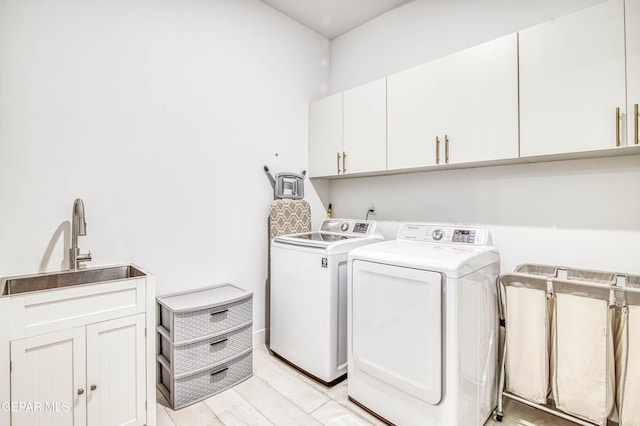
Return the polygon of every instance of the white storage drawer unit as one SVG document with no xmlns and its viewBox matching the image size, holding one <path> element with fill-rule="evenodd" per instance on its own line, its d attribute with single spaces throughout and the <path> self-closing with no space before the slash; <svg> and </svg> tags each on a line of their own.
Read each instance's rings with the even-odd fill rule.
<svg viewBox="0 0 640 426">
<path fill-rule="evenodd" d="M 158 387 L 175 410 L 202 400 L 226 389 L 252 376 L 252 294 L 230 284 L 223 284 L 205 289 L 158 297 L 157 302 L 159 323 L 157 328 L 158 346 Z"/>
</svg>

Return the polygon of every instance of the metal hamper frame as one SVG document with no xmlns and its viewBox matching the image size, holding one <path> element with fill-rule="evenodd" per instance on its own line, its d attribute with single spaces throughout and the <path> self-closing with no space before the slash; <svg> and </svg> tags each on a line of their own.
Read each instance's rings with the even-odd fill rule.
<svg viewBox="0 0 640 426">
<path fill-rule="evenodd" d="M 505 365 L 507 354 L 507 341 L 508 325 L 505 320 L 506 298 L 506 286 L 510 285 L 504 283 L 503 278 L 521 277 L 526 280 L 536 279 L 541 282 L 540 290 L 547 292 L 547 298 L 554 298 L 553 282 L 566 283 L 577 286 L 582 286 L 586 289 L 590 288 L 607 289 L 610 293 L 609 308 L 626 308 L 627 302 L 626 293 L 635 293 L 634 299 L 640 299 L 640 288 L 627 287 L 627 274 L 621 273 L 609 273 L 615 277 L 615 281 L 608 285 L 575 279 L 568 280 L 568 272 L 572 269 L 565 267 L 526 264 L 517 266 L 515 273 L 501 274 L 496 281 L 497 286 L 502 344 L 502 350 L 499 361 L 500 365 L 500 373 L 498 387 L 497 407 L 494 412 L 494 419 L 501 422 L 503 417 L 503 396 L 531 407 L 584 426 L 592 426 L 596 423 L 590 422 L 561 411 L 553 406 L 549 406 L 549 399 L 555 403 L 551 391 L 547 398 L 547 405 L 540 404 L 526 399 L 513 393 L 505 391 L 505 384 L 506 374 Z M 518 272 L 523 270 L 529 272 L 533 268 L 549 268 L 554 270 L 554 274 L 544 274 L 538 269 L 537 273 L 526 273 Z M 617 398 L 618 383 L 614 384 L 614 402 Z M 621 374 L 624 378 L 626 372 Z M 543 282 L 546 287 L 541 287 Z M 598 273 L 602 271 L 591 271 Z"/>
</svg>

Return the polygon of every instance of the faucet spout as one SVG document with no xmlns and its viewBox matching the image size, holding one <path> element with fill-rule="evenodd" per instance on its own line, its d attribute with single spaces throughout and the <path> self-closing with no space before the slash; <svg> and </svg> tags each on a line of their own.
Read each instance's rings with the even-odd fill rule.
<svg viewBox="0 0 640 426">
<path fill-rule="evenodd" d="M 74 201 L 72 219 L 72 228 L 71 247 L 69 250 L 70 254 L 69 259 L 69 270 L 75 270 L 79 269 L 80 262 L 88 261 L 92 261 L 91 253 L 84 254 L 80 254 L 80 251 L 78 247 L 78 236 L 86 236 L 86 225 L 84 204 L 82 199 L 79 198 Z"/>
<path fill-rule="evenodd" d="M 74 211 L 77 215 L 77 231 L 78 235 L 82 236 L 86 236 L 86 224 L 84 206 L 83 200 L 78 198 L 74 202 Z"/>
</svg>

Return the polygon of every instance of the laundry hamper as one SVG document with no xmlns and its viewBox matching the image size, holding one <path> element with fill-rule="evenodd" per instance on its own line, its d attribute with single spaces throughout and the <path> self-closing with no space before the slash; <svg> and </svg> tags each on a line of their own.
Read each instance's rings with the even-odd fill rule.
<svg viewBox="0 0 640 426">
<path fill-rule="evenodd" d="M 613 330 L 615 309 L 611 308 L 612 290 L 608 287 L 616 283 L 616 275 L 612 273 L 568 269 L 566 279 L 553 279 L 555 299 L 552 329 L 552 381 L 553 393 L 557 408 L 569 414 L 600 425 L 605 425 L 614 405 L 615 366 Z M 585 282 L 594 284 L 585 286 Z"/>
<path fill-rule="evenodd" d="M 504 274 L 501 279 L 504 290 L 504 317 L 509 330 L 505 336 L 506 351 L 505 368 L 506 377 L 505 390 L 521 397 L 540 404 L 546 403 L 550 388 L 549 378 L 550 340 L 550 316 L 551 302 L 547 296 L 547 281 L 557 275 L 557 267 L 527 264 L 518 266 L 515 274 Z"/>
<path fill-rule="evenodd" d="M 617 348 L 617 357 L 619 374 L 617 392 L 619 419 L 619 426 L 635 426 L 640 425 L 640 276 L 627 275 L 627 286 L 631 290 L 625 294 L 625 303 L 623 307 L 619 333 L 620 342 Z"/>
</svg>

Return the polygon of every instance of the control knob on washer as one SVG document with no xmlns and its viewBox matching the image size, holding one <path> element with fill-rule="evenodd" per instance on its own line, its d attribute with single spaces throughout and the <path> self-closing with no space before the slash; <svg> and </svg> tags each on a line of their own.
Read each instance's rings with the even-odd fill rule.
<svg viewBox="0 0 640 426">
<path fill-rule="evenodd" d="M 343 222 L 340 227 L 341 231 L 345 232 L 349 229 L 349 225 L 350 226 L 348 222 Z"/>
<path fill-rule="evenodd" d="M 437 228 L 432 231 L 432 235 L 431 235 L 434 240 L 437 241 L 441 240 L 444 234 L 442 229 L 441 228 Z"/>
</svg>

